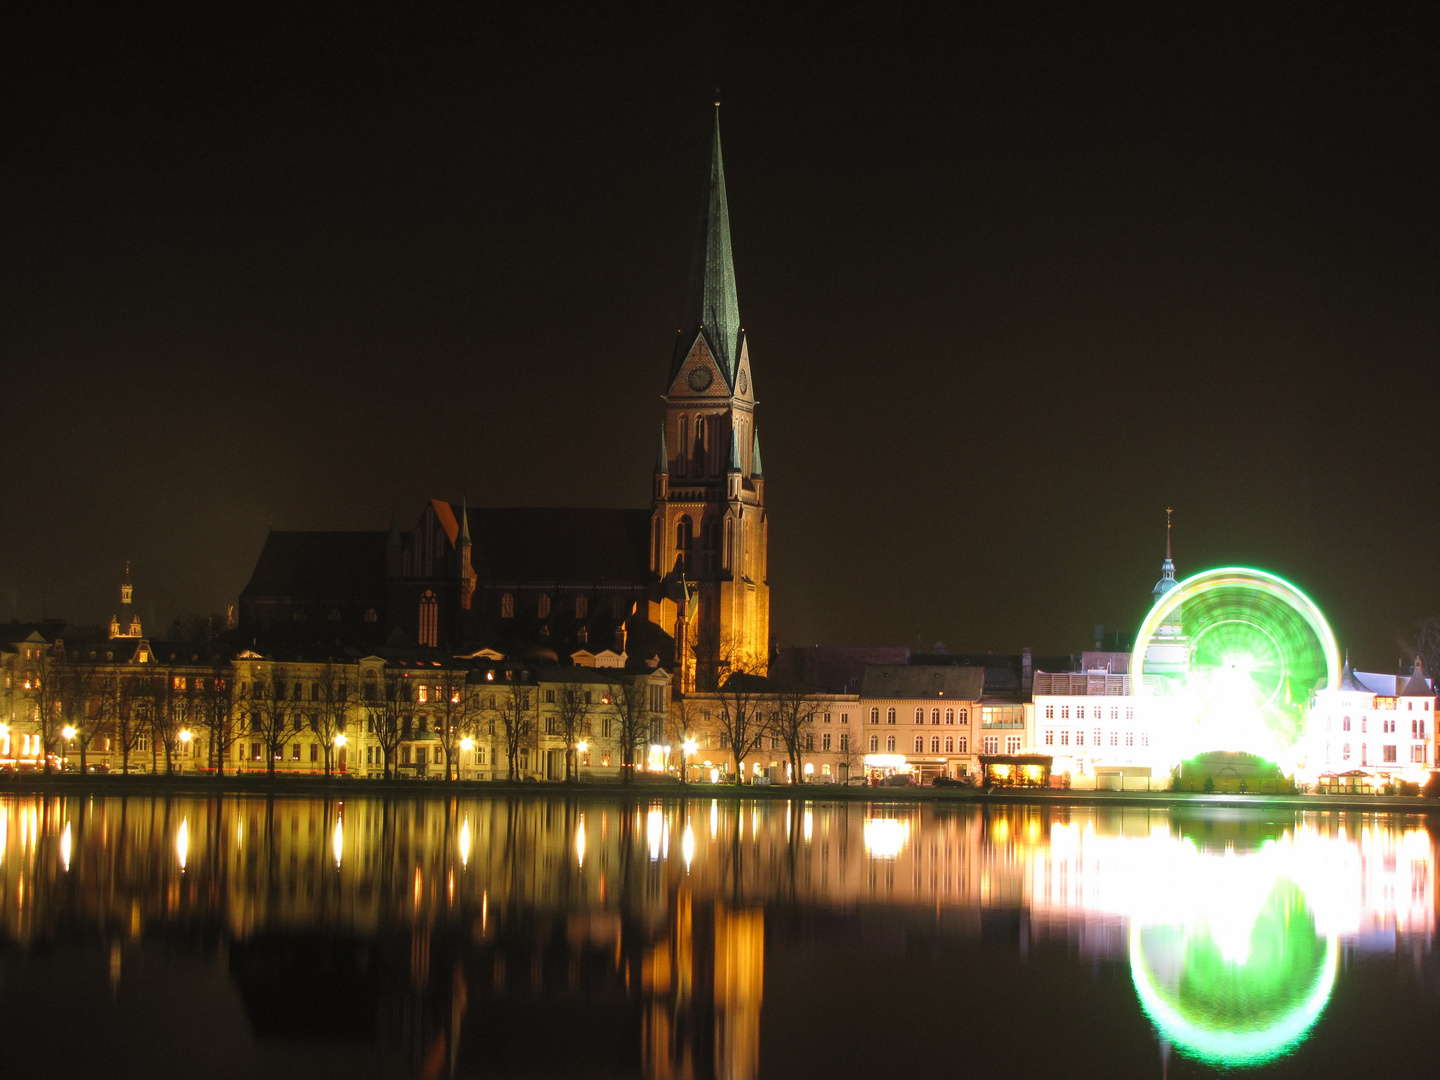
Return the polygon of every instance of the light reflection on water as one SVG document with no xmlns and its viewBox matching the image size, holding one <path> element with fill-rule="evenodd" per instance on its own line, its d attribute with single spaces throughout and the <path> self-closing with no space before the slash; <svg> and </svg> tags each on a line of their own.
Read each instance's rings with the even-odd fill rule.
<svg viewBox="0 0 1440 1080">
<path fill-rule="evenodd" d="M 126 980 L 127 955 L 158 939 L 221 956 L 258 1042 L 330 1033 L 426 1075 L 589 1070 L 658 1077 L 765 1075 L 768 1053 L 796 1072 L 787 1032 L 808 1020 L 804 1001 L 766 999 L 767 980 L 786 982 L 804 954 L 846 949 L 878 964 L 894 931 L 936 949 L 1000 944 L 1006 964 L 1021 971 L 1031 954 L 1049 948 L 1128 972 L 1131 1010 L 1149 1022 L 1157 1063 L 1173 1048 L 1194 1064 L 1264 1066 L 1299 1050 L 1324 1018 L 1347 955 L 1403 956 L 1429 968 L 1435 919 L 1434 842 L 1421 820 L 1354 813 L 749 801 L 707 799 L 120 799 L 0 797 L 0 933 L 10 956 L 70 942 L 96 949 L 114 991 Z M 863 1000 L 864 968 L 849 993 Z M 544 1037 L 563 1021 L 570 1037 Z"/>
</svg>

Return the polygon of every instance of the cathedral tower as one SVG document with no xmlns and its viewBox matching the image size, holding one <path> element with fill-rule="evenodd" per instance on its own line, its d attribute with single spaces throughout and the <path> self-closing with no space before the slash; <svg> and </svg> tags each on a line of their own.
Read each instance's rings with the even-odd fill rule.
<svg viewBox="0 0 1440 1080">
<path fill-rule="evenodd" d="M 721 149 L 717 103 L 708 177 L 689 280 L 684 320 L 667 381 L 661 444 L 655 474 L 650 567 L 662 587 L 652 619 L 675 635 L 677 679 L 681 690 L 710 689 L 734 669 L 764 674 L 768 662 L 769 638 L 766 522 L 763 478 L 755 418 L 756 401 L 745 332 L 739 314 Z"/>
</svg>

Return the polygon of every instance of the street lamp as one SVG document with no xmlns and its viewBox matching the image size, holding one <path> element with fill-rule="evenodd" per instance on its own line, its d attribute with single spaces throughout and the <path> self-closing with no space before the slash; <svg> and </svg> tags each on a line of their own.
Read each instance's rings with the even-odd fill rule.
<svg viewBox="0 0 1440 1080">
<path fill-rule="evenodd" d="M 192 732 L 187 728 L 179 730 L 178 737 L 180 742 L 185 749 L 181 756 L 180 772 L 184 771 L 184 757 L 189 753 L 189 746 L 192 740 L 193 736 Z"/>
<path fill-rule="evenodd" d="M 61 733 L 66 745 L 66 752 L 62 759 L 62 773 L 68 763 L 68 754 L 69 746 L 76 734 L 76 729 L 72 724 L 67 724 L 62 727 Z"/>
<path fill-rule="evenodd" d="M 333 741 L 334 745 L 338 748 L 343 748 L 347 742 L 347 738 L 343 732 L 335 734 Z"/>
<path fill-rule="evenodd" d="M 688 782 L 688 759 L 695 753 L 698 748 L 698 743 L 693 736 L 686 736 L 682 743 L 682 764 L 681 777 L 682 783 Z"/>
</svg>

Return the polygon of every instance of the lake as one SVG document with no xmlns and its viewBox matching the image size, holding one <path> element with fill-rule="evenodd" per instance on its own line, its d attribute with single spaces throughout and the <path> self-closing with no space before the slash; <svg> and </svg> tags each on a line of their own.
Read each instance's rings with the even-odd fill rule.
<svg viewBox="0 0 1440 1080">
<path fill-rule="evenodd" d="M 106 797 L 0 796 L 0 1031 L 10 1075 L 29 1077 L 721 1077 L 1040 1076 L 1173 1077 L 1430 1076 L 1440 1043 L 1440 969 L 1434 956 L 1436 839 L 1424 816 L 1264 808 L 1234 809 L 545 796 L 457 798 Z"/>
</svg>

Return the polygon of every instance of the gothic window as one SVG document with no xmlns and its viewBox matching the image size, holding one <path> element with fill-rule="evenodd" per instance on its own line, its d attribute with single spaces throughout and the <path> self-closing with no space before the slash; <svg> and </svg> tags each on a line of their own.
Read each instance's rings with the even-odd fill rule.
<svg viewBox="0 0 1440 1080">
<path fill-rule="evenodd" d="M 438 643 L 438 602 L 433 592 L 427 590 L 419 603 L 419 627 L 418 642 L 423 646 L 435 647 Z"/>
<path fill-rule="evenodd" d="M 684 566 L 688 568 L 689 560 L 689 551 L 693 534 L 693 525 L 689 515 L 682 515 L 676 525 L 676 544 L 677 554 L 682 561 Z"/>
<path fill-rule="evenodd" d="M 545 618 L 549 616 L 551 608 L 551 599 L 548 593 L 542 592 L 538 598 L 537 607 L 537 613 L 540 618 Z"/>
<path fill-rule="evenodd" d="M 514 618 L 515 601 L 512 593 L 503 593 L 500 599 L 500 618 Z"/>
</svg>

